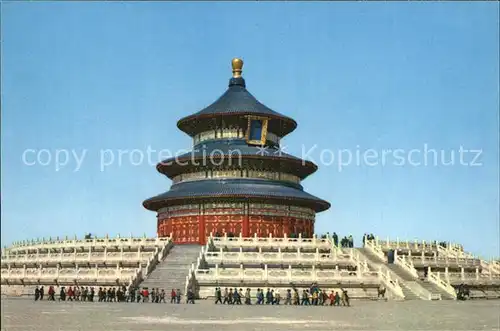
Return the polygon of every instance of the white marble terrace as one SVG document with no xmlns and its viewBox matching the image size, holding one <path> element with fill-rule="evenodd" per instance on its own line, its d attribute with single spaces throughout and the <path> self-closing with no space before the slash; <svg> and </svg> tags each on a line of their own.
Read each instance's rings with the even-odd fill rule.
<svg viewBox="0 0 500 331">
<path fill-rule="evenodd" d="M 13 287 L 39 285 L 67 286 L 71 285 L 90 286 L 128 286 L 137 285 L 156 265 L 169 251 L 173 244 L 169 237 L 153 238 L 131 236 L 111 238 L 107 236 L 102 238 L 82 239 L 47 239 L 18 242 L 9 247 L 2 250 L 1 265 L 1 275 L 2 293 L 8 293 L 8 287 Z"/>
<path fill-rule="evenodd" d="M 275 287 L 284 290 L 293 286 L 305 288 L 316 282 L 326 289 L 337 290 L 343 287 L 348 287 L 360 298 L 376 297 L 377 288 L 383 284 L 388 290 L 388 296 L 397 299 L 403 299 L 404 295 L 397 281 L 391 280 L 389 273 L 384 273 L 379 270 L 369 270 L 366 261 L 361 260 L 358 252 L 350 248 L 341 248 L 334 245 L 332 238 L 287 238 L 259 237 L 255 236 L 247 238 L 241 236 L 237 237 L 209 237 L 206 246 L 202 247 L 197 263 L 191 267 L 189 274 L 186 280 L 186 288 L 195 281 L 199 287 L 199 293 L 201 297 L 212 296 L 216 286 L 234 286 L 246 288 Z"/>
<path fill-rule="evenodd" d="M 430 242 L 420 241 L 408 242 L 410 241 L 401 241 L 379 240 L 376 236 L 375 240 L 371 240 L 365 241 L 365 247 L 369 250 L 382 261 L 387 262 L 386 253 L 390 250 L 394 250 L 394 263 L 404 269 L 416 279 L 422 279 L 427 275 L 426 279 L 452 295 L 456 294 L 454 286 L 465 284 L 471 286 L 500 286 L 500 268 L 497 268 L 499 261 L 493 261 L 487 262 L 476 257 L 464 251 L 462 245 L 452 244 L 448 243 L 446 248 Z"/>
</svg>

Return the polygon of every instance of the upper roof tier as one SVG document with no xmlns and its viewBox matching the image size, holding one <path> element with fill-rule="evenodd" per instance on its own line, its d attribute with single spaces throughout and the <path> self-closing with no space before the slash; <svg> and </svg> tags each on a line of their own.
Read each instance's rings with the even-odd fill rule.
<svg viewBox="0 0 500 331">
<path fill-rule="evenodd" d="M 209 106 L 196 113 L 183 118 L 178 121 L 177 125 L 179 129 L 192 136 L 203 131 L 209 126 L 218 125 L 217 123 L 211 120 L 220 117 L 233 117 L 241 118 L 247 115 L 258 116 L 269 118 L 269 125 L 268 130 L 282 137 L 290 133 L 297 127 L 297 123 L 291 118 L 274 111 L 258 101 L 246 88 L 245 80 L 241 76 L 243 61 L 240 59 L 232 59 L 233 76 L 229 82 L 229 86 L 225 93 Z"/>
</svg>

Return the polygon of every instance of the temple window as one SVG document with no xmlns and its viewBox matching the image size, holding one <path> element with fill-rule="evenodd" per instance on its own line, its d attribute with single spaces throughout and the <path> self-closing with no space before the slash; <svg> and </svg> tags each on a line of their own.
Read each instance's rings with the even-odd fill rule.
<svg viewBox="0 0 500 331">
<path fill-rule="evenodd" d="M 264 117 L 252 116 L 248 116 L 248 124 L 246 134 L 246 140 L 248 144 L 253 145 L 265 145 L 267 134 L 268 119 Z"/>
<path fill-rule="evenodd" d="M 204 141 L 210 140 L 225 139 L 246 139 L 246 131 L 250 132 L 248 129 L 231 127 L 217 130 L 211 130 L 202 132 L 193 136 L 193 144 L 196 145 Z M 249 136 L 250 144 L 259 145 L 265 144 L 266 140 L 272 142 L 279 145 L 280 139 L 276 134 L 271 132 L 267 132 L 267 119 L 264 120 L 254 120 L 254 129 L 250 138 Z"/>
</svg>

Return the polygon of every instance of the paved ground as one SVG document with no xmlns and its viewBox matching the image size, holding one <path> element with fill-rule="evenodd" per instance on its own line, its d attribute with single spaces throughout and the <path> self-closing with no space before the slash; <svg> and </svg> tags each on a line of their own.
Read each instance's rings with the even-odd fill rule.
<svg viewBox="0 0 500 331">
<path fill-rule="evenodd" d="M 294 331 L 292 330 L 323 331 L 339 329 L 346 330 L 500 330 L 500 301 L 478 301 L 458 302 L 450 301 L 432 302 L 418 301 L 396 302 L 354 302 L 351 308 L 335 307 L 256 306 L 216 306 L 209 302 L 203 302 L 192 305 L 107 303 L 35 302 L 25 299 L 2 299 L 1 331 L 59 330 L 70 331 L 76 330 L 95 331 L 132 330 L 166 330 L 170 331 L 187 330 L 219 331 L 260 330 L 272 331 L 279 330 Z"/>
</svg>

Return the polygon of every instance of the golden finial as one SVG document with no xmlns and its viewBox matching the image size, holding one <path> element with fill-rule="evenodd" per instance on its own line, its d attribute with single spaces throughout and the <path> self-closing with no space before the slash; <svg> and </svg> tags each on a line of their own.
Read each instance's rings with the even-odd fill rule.
<svg viewBox="0 0 500 331">
<path fill-rule="evenodd" d="M 232 61 L 232 66 L 233 78 L 237 78 L 241 77 L 242 70 L 243 64 L 243 60 L 238 58 L 234 58 Z"/>
</svg>

